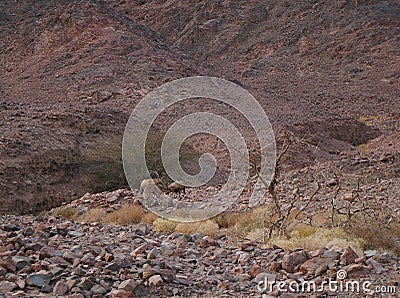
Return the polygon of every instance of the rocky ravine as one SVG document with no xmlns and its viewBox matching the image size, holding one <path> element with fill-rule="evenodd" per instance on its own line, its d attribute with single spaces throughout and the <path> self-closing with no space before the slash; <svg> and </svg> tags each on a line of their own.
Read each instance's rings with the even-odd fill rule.
<svg viewBox="0 0 400 298">
<path fill-rule="evenodd" d="M 383 153 L 397 150 L 399 146 L 400 84 L 399 67 L 399 23 L 400 4 L 397 0 L 331 1 L 224 0 L 220 1 L 122 1 L 76 0 L 16 1 L 0 1 L 0 156 L 0 212 L 30 213 L 49 209 L 98 189 L 83 185 L 86 153 L 110 143 L 120 150 L 119 141 L 130 113 L 143 96 L 168 81 L 189 76 L 206 75 L 221 77 L 238 83 L 254 95 L 265 110 L 277 134 L 287 130 L 317 146 L 318 152 L 308 148 L 298 148 L 290 154 L 294 169 L 318 161 L 337 160 L 341 152 L 364 144 L 373 139 Z M 156 127 L 165 130 L 180 117 L 195 111 L 214 112 L 228 118 L 243 133 L 250 146 L 253 139 L 251 132 L 231 110 L 214 105 L 185 102 L 166 111 Z M 206 151 L 215 154 L 214 143 L 207 140 L 197 140 Z M 104 186 L 101 190 L 116 189 Z"/>
<path fill-rule="evenodd" d="M 9 216 L 0 217 L 0 291 L 3 297 L 143 297 L 254 297 L 311 297 L 359 297 L 360 293 L 340 292 L 329 291 L 328 286 L 321 292 L 303 294 L 286 292 L 289 284 L 301 286 L 303 281 L 314 281 L 318 288 L 325 281 L 340 281 L 337 277 L 340 270 L 347 271 L 347 278 L 342 281 L 371 281 L 369 289 L 374 290 L 377 285 L 385 285 L 389 291 L 399 291 L 400 273 L 400 260 L 388 252 L 365 251 L 363 255 L 358 255 L 350 248 L 330 247 L 312 251 L 297 250 L 293 251 L 285 251 L 278 247 L 260 246 L 250 241 L 245 241 L 232 245 L 223 237 L 216 240 L 202 234 L 189 235 L 174 233 L 170 235 L 158 234 L 144 224 L 126 227 L 93 223 L 80 223 L 49 216 Z M 262 289 L 265 278 L 269 281 L 281 281 L 287 283 L 280 290 L 275 287 L 272 291 L 260 292 L 257 285 Z M 371 296 L 396 297 L 396 294 L 380 294 L 371 292 Z"/>
</svg>

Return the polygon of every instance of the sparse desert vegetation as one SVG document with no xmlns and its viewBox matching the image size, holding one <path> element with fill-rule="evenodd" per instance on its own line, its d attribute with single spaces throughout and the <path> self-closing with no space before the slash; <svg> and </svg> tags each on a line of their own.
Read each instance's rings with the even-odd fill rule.
<svg viewBox="0 0 400 298">
<path fill-rule="evenodd" d="M 79 213 L 78 209 L 69 207 L 65 207 L 67 208 L 61 208 L 54 211 L 53 214 L 55 216 L 60 216 L 68 220 L 73 220 L 77 218 Z"/>
<path fill-rule="evenodd" d="M 0 9 L 0 297 L 72 297 L 76 298 L 121 297 L 336 297 L 398 297 L 400 292 L 400 73 L 400 2 L 395 0 L 343 0 L 333 1 L 257 0 L 117 1 L 1 0 Z M 235 167 L 227 145 L 219 134 L 227 135 L 228 126 L 216 127 L 212 121 L 205 123 L 216 135 L 196 132 L 185 140 L 179 151 L 180 165 L 190 175 L 199 174 L 199 157 L 208 152 L 216 159 L 216 172 L 206 185 L 170 193 L 172 200 L 151 200 L 148 205 L 154 212 L 143 207 L 143 190 L 129 188 L 123 166 L 121 147 L 124 131 L 132 112 L 153 91 L 160 96 L 151 100 L 145 113 L 132 118 L 138 125 L 152 119 L 145 147 L 145 158 L 149 172 L 158 172 L 161 189 L 169 194 L 168 184 L 182 180 L 172 174 L 168 177 L 166 168 L 177 161 L 165 155 L 161 160 L 161 145 L 167 132 L 172 132 L 180 121 L 199 112 L 217 115 L 230 122 L 245 141 L 250 161 L 246 166 Z M 159 93 L 162 85 L 176 80 L 198 76 L 210 76 L 214 88 L 221 78 L 237 84 L 254 96 L 272 125 L 275 136 L 265 142 L 256 135 L 266 129 L 252 126 L 254 104 L 245 105 L 249 114 L 217 99 L 230 91 L 222 87 L 209 98 L 199 95 L 205 88 L 188 88 L 180 80 L 181 100 L 162 110 L 158 110 L 175 91 Z M 221 190 L 230 175 L 244 170 L 248 180 L 241 195 L 222 213 L 212 217 L 215 206 L 206 199 Z M 278 156 L 273 178 L 258 185 L 266 192 L 255 204 L 251 195 L 257 178 L 263 179 L 261 148 L 266 148 L 267 156 Z M 353 293 L 333 291 L 324 283 L 331 280 L 354 283 L 368 281 L 373 289 L 387 290 L 383 293 L 362 291 Z M 277 286 L 281 281 L 301 286 L 293 293 Z M 302 291 L 302 282 L 324 288 L 320 292 Z M 277 282 L 271 291 L 258 288 L 265 280 Z M 230 202 L 230 194 L 218 197 L 218 203 Z M 233 102 L 243 104 L 242 98 L 234 96 Z M 133 140 L 137 140 L 138 130 L 132 129 Z M 137 181 L 149 178 L 137 173 Z M 169 215 L 168 220 L 156 214 Z M 197 222 L 183 222 L 206 218 Z"/>
</svg>

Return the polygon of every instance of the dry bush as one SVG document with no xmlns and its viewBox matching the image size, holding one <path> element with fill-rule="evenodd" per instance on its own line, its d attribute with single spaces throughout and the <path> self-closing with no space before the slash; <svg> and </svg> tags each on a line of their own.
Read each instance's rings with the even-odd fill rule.
<svg viewBox="0 0 400 298">
<path fill-rule="evenodd" d="M 165 170 L 163 162 L 161 158 L 161 146 L 165 136 L 165 132 L 155 131 L 150 131 L 147 135 L 145 149 L 145 154 L 147 166 L 150 171 L 156 171 L 160 176 L 164 177 L 168 177 L 168 176 Z M 194 167 L 197 168 L 198 160 L 200 154 L 194 150 L 191 146 L 184 142 L 180 148 L 179 153 L 179 159 L 182 166 L 185 171 Z M 168 169 L 168 163 L 174 159 L 168 156 L 164 156 L 166 162 L 166 166 Z"/>
<path fill-rule="evenodd" d="M 145 214 L 144 215 L 142 218 L 142 222 L 150 225 L 153 224 L 154 221 L 158 218 L 160 217 L 154 213 L 150 212 L 149 212 Z"/>
<path fill-rule="evenodd" d="M 122 136 L 114 136 L 103 140 L 102 140 L 101 144 L 96 144 L 88 148 L 83 149 L 77 154 L 66 157 L 69 168 L 81 179 L 82 188 L 89 192 L 94 193 L 113 190 L 126 187 L 128 186 L 123 168 L 121 147 L 122 141 Z"/>
<path fill-rule="evenodd" d="M 90 209 L 90 210 L 78 218 L 78 221 L 85 222 L 102 222 L 106 215 L 107 214 L 105 210 L 101 208 L 93 208 L 95 209 Z"/>
<path fill-rule="evenodd" d="M 349 235 L 340 228 L 316 228 L 305 225 L 290 231 L 288 236 L 275 236 L 268 240 L 268 243 L 272 243 L 286 250 L 292 250 L 300 248 L 307 250 L 314 250 L 319 249 L 322 247 L 327 247 L 329 248 L 333 246 L 344 247 L 351 246 L 357 252 L 361 254 L 363 250 L 363 243 L 362 239 L 349 237 Z M 263 229 L 257 229 L 249 232 L 246 238 L 251 240 L 258 241 L 262 238 L 264 231 Z"/>
<path fill-rule="evenodd" d="M 212 237 L 216 237 L 217 236 L 219 231 L 219 227 L 217 223 L 211 220 L 207 220 L 205 221 L 189 223 L 180 223 L 176 225 L 175 231 L 179 233 L 188 234 L 203 233 L 207 235 Z"/>
<path fill-rule="evenodd" d="M 366 221 L 361 217 L 355 217 L 349 222 L 344 226 L 348 234 L 354 237 L 362 238 L 364 242 L 364 249 L 380 249 L 392 251 L 396 255 L 400 256 L 400 244 L 394 240 L 400 238 L 400 222 L 392 222 L 388 224 L 384 225 L 380 222 Z"/>
<path fill-rule="evenodd" d="M 67 207 L 65 208 L 59 209 L 54 211 L 53 215 L 62 217 L 68 220 L 73 220 L 77 218 L 79 213 L 79 211 L 77 208 Z"/>
<path fill-rule="evenodd" d="M 339 228 L 315 228 L 314 231 L 308 227 L 304 226 L 290 232 L 290 238 L 283 237 L 272 239 L 271 238 L 271 242 L 285 249 L 292 249 L 301 248 L 309 250 L 313 250 L 318 249 L 322 247 L 330 247 L 334 246 L 345 247 L 350 246 L 359 253 L 362 253 L 363 240 L 355 238 L 353 239 L 346 234 L 346 232 Z"/>
<path fill-rule="evenodd" d="M 225 212 L 220 214 L 213 218 L 213 219 L 218 225 L 221 229 L 230 228 L 231 228 L 238 224 L 248 220 L 248 219 L 251 215 L 251 212 L 242 212 L 238 213 L 232 212 Z"/>
<path fill-rule="evenodd" d="M 107 223 L 113 223 L 121 225 L 126 225 L 135 224 L 141 222 L 142 222 L 142 218 L 144 217 L 145 213 L 142 207 L 137 205 L 128 205 L 110 213 L 104 218 L 104 222 Z"/>
<path fill-rule="evenodd" d="M 255 208 L 248 212 L 243 213 L 239 213 L 237 216 L 238 219 L 236 224 L 231 228 L 232 234 L 240 238 L 248 238 L 248 234 L 256 230 L 263 231 L 258 241 L 262 242 L 266 242 L 268 232 L 271 226 L 276 219 L 278 215 L 272 212 L 273 206 L 269 205 Z M 233 218 L 236 215 L 232 214 Z"/>
<path fill-rule="evenodd" d="M 175 229 L 178 223 L 177 222 L 162 218 L 156 218 L 158 219 L 154 220 L 153 225 L 154 229 L 158 232 L 170 234 L 170 233 L 174 232 Z"/>
</svg>

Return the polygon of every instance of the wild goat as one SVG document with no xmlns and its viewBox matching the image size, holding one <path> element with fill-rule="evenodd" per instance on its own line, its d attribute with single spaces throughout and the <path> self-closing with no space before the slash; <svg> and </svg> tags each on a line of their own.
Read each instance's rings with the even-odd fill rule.
<svg viewBox="0 0 400 298">
<path fill-rule="evenodd" d="M 168 185 L 168 189 L 172 192 L 176 192 L 175 193 L 180 195 L 183 191 L 183 194 L 185 194 L 185 190 L 186 188 L 182 181 L 176 181 Z"/>
<path fill-rule="evenodd" d="M 140 190 L 143 191 L 144 191 L 144 189 L 150 185 L 156 185 L 161 182 L 160 181 L 158 173 L 154 172 L 149 176 L 151 177 L 150 179 L 146 179 L 142 180 L 142 181 L 140 185 Z"/>
<path fill-rule="evenodd" d="M 140 185 L 140 190 L 143 191 L 148 187 L 152 185 L 159 187 L 163 192 L 173 192 L 180 195 L 181 193 L 185 194 L 185 190 L 186 188 L 183 182 L 181 181 L 177 181 L 170 183 L 166 188 L 165 184 L 166 185 L 165 181 L 161 178 L 159 176 L 156 172 L 153 172 L 150 176 L 152 177 L 149 179 L 142 180 L 141 184 Z"/>
</svg>

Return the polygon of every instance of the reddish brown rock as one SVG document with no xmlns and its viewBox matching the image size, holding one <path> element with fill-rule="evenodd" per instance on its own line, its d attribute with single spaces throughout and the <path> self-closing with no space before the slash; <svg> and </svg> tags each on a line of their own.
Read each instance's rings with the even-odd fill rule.
<svg viewBox="0 0 400 298">
<path fill-rule="evenodd" d="M 271 263 L 269 268 L 271 272 L 278 272 L 281 267 L 281 266 L 278 262 L 275 261 L 271 262 Z"/>
<path fill-rule="evenodd" d="M 126 292 L 130 292 L 132 293 L 134 291 L 138 284 L 135 280 L 131 279 L 129 279 L 122 282 L 121 283 L 118 287 L 118 289 Z"/>
<path fill-rule="evenodd" d="M 148 248 L 148 246 L 146 242 L 145 244 L 143 244 L 136 248 L 131 254 L 131 255 L 135 257 L 141 254 L 144 254 L 145 252 Z"/>
<path fill-rule="evenodd" d="M 381 264 L 376 261 L 372 259 L 368 259 L 366 262 L 371 268 L 372 266 L 373 271 L 377 274 L 382 274 L 380 273 L 384 272 L 388 270 L 384 268 Z"/>
<path fill-rule="evenodd" d="M 5 280 L 0 282 L 0 288 L 3 293 L 5 292 L 8 293 L 6 292 L 11 292 L 18 286 L 14 283 L 9 281 L 5 281 Z"/>
<path fill-rule="evenodd" d="M 63 281 L 58 281 L 55 285 L 53 289 L 53 294 L 57 296 L 61 296 L 65 295 L 68 291 L 68 285 Z"/>
<path fill-rule="evenodd" d="M 132 292 L 121 290 L 113 290 L 111 293 L 111 297 L 114 298 L 135 298 L 135 294 Z"/>
<path fill-rule="evenodd" d="M 355 260 L 354 262 L 356 263 L 360 263 L 361 264 L 365 263 L 366 259 L 366 257 L 364 256 L 362 256 L 356 259 Z"/>
<path fill-rule="evenodd" d="M 24 289 L 26 284 L 25 285 L 25 280 L 21 278 L 18 278 L 15 282 L 17 286 L 21 289 Z"/>
<path fill-rule="evenodd" d="M 149 286 L 155 286 L 157 287 L 163 285 L 164 282 L 163 281 L 162 277 L 159 275 L 155 275 L 150 277 L 148 283 L 149 281 Z"/>
<path fill-rule="evenodd" d="M 80 293 L 76 293 L 74 294 L 68 295 L 67 298 L 84 298 L 86 297 L 82 294 Z"/>
<path fill-rule="evenodd" d="M 282 262 L 282 269 L 286 271 L 287 272 L 292 273 L 294 272 L 296 267 L 301 264 L 305 262 L 308 258 L 308 257 L 305 251 L 301 250 L 299 251 L 295 251 L 289 254 L 287 254 L 283 257 Z"/>
<path fill-rule="evenodd" d="M 0 266 L 4 267 L 5 269 L 9 271 L 14 272 L 16 271 L 16 263 L 9 257 L 7 257 L 0 261 Z"/>
<path fill-rule="evenodd" d="M 317 258 L 313 258 L 306 261 L 300 266 L 300 270 L 306 274 L 315 275 L 318 269 L 319 276 L 322 272 L 325 272 L 328 268 L 328 264 L 332 262 L 333 260 L 328 258 L 324 258 L 316 257 Z"/>
<path fill-rule="evenodd" d="M 238 248 L 243 251 L 250 249 L 248 248 L 253 248 L 257 246 L 257 243 L 253 241 L 247 241 L 243 243 L 240 243 L 238 246 Z"/>
<path fill-rule="evenodd" d="M 114 256 L 111 254 L 107 254 L 109 253 L 105 254 L 104 259 L 106 262 L 110 262 L 114 260 Z"/>
<path fill-rule="evenodd" d="M 39 259 L 51 258 L 55 256 L 55 250 L 53 248 L 46 246 L 45 246 L 41 248 L 39 252 Z"/>
<path fill-rule="evenodd" d="M 250 268 L 249 273 L 252 278 L 254 278 L 260 273 L 264 272 L 266 271 L 261 268 L 261 267 L 257 265 L 254 265 Z"/>
<path fill-rule="evenodd" d="M 154 275 L 159 274 L 159 271 L 155 269 L 151 268 L 146 268 L 143 272 L 143 279 L 147 279 Z"/>
<path fill-rule="evenodd" d="M 350 278 L 355 278 L 360 276 L 363 275 L 364 271 L 364 266 L 361 264 L 352 264 L 343 268 L 347 273 L 347 277 Z"/>
<path fill-rule="evenodd" d="M 349 246 L 348 246 L 343 253 L 340 258 L 340 264 L 344 265 L 348 265 L 356 262 L 354 261 L 359 258 L 359 257 L 355 251 Z"/>
</svg>

